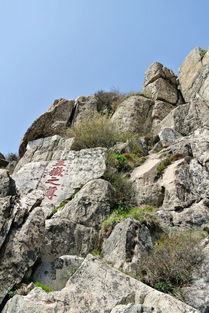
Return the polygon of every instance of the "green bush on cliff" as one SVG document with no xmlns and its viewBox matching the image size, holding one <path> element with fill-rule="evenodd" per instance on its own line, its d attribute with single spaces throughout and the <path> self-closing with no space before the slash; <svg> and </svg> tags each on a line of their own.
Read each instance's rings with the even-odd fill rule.
<svg viewBox="0 0 209 313">
<path fill-rule="evenodd" d="M 175 293 L 175 289 L 183 286 L 191 282 L 193 268 L 202 260 L 203 255 L 201 246 L 199 244 L 200 240 L 204 238 L 205 234 L 204 232 L 196 232 L 189 231 L 181 233 L 175 234 L 168 236 L 163 236 L 156 242 L 152 251 L 150 252 L 145 252 L 142 256 L 140 262 L 141 262 L 138 275 L 143 282 L 161 291 Z"/>
<path fill-rule="evenodd" d="M 74 141 L 72 146 L 72 150 L 78 150 L 90 148 L 100 147 L 104 147 L 109 148 L 115 144 L 120 141 L 125 141 L 132 135 L 128 134 L 122 134 L 112 122 L 104 116 L 98 115 L 100 114 L 96 114 L 92 117 L 90 117 L 81 122 L 76 124 L 73 128 L 69 130 L 67 136 L 74 137 Z"/>
</svg>

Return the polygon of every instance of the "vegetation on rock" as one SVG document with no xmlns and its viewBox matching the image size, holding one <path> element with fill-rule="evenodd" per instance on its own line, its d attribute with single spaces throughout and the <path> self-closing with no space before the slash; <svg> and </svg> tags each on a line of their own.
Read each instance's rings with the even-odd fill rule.
<svg viewBox="0 0 209 313">
<path fill-rule="evenodd" d="M 71 130 L 69 130 L 67 135 L 70 137 L 75 137 L 74 141 L 72 145 L 72 150 L 78 150 L 90 148 L 101 147 L 111 148 L 117 142 L 121 142 L 119 141 L 125 142 L 131 135 L 126 133 L 121 133 L 113 123 L 108 119 L 104 116 L 98 115 L 100 114 L 95 114 L 92 118 L 88 118 L 81 122 L 76 124 Z"/>
<path fill-rule="evenodd" d="M 203 257 L 202 248 L 199 244 L 200 240 L 205 237 L 205 232 L 196 232 L 188 231 L 168 236 L 163 236 L 156 242 L 152 251 L 150 252 L 145 252 L 141 257 L 138 275 L 145 283 L 163 292 L 171 292 L 175 293 L 175 289 L 190 283 L 192 278 L 192 271 L 196 265 L 200 263 Z"/>
</svg>

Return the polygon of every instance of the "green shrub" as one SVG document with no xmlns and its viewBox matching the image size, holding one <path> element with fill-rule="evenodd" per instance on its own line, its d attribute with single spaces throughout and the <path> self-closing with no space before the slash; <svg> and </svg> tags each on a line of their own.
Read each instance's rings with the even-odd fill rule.
<svg viewBox="0 0 209 313">
<path fill-rule="evenodd" d="M 57 213 L 58 210 L 60 210 L 58 209 L 63 207 L 71 200 L 65 199 L 67 200 L 62 200 L 64 201 L 60 202 L 60 204 L 52 208 L 51 213 L 53 216 L 56 212 Z"/>
<path fill-rule="evenodd" d="M 167 167 L 168 166 L 172 163 L 171 162 L 170 158 L 167 158 L 165 159 L 158 165 L 156 169 L 157 175 L 158 176 L 162 176 L 162 175 L 164 171 Z"/>
<path fill-rule="evenodd" d="M 200 50 L 200 54 L 201 58 L 203 58 L 207 52 L 207 50 L 201 49 Z"/>
<path fill-rule="evenodd" d="M 110 120 L 105 117 L 98 114 L 95 114 L 93 117 L 85 119 L 85 120 L 75 125 L 72 129 L 68 131 L 68 137 L 75 137 L 74 141 L 72 145 L 72 150 L 78 150 L 90 148 L 101 147 L 105 147 L 109 148 L 115 144 L 120 141 L 126 141 L 129 135 L 127 134 L 121 134 L 121 133 Z"/>
<path fill-rule="evenodd" d="M 140 262 L 141 262 L 138 274 L 142 281 L 151 286 L 163 292 L 175 292 L 176 288 L 181 287 L 191 282 L 193 268 L 202 260 L 203 255 L 201 246 L 199 244 L 200 240 L 204 238 L 205 234 L 204 232 L 189 232 L 174 234 L 170 236 L 163 236 L 156 242 L 152 251 L 150 252 L 145 252 L 142 256 Z"/>
<path fill-rule="evenodd" d="M 53 290 L 51 288 L 47 286 L 42 284 L 43 283 L 37 282 L 36 282 L 33 284 L 37 287 L 41 288 L 45 291 L 47 292 L 51 292 Z"/>
<path fill-rule="evenodd" d="M 157 221 L 157 220 L 154 214 L 155 213 L 157 209 L 152 207 L 153 206 L 147 206 L 139 208 L 137 207 L 136 207 L 128 209 L 115 209 L 107 219 L 103 222 L 103 226 L 108 225 L 110 224 L 114 226 L 122 220 L 128 218 L 132 218 L 137 220 L 143 223 L 144 222 L 146 222 L 146 224 L 152 223 Z"/>
<path fill-rule="evenodd" d="M 120 92 L 115 90 L 108 92 L 107 92 L 103 90 L 100 90 L 94 94 L 97 100 L 97 108 L 98 112 L 100 112 L 104 114 L 110 115 L 114 112 L 121 101 L 123 100 L 124 96 Z"/>
<path fill-rule="evenodd" d="M 116 209 L 120 209 L 125 210 L 130 208 L 134 204 L 133 201 L 133 191 L 132 184 L 128 179 L 124 177 L 122 173 L 114 172 L 110 169 L 107 169 L 106 173 L 104 174 L 103 178 L 111 183 L 115 190 L 114 204 L 114 208 Z"/>
<path fill-rule="evenodd" d="M 90 253 L 94 256 L 96 256 L 100 255 L 101 251 L 97 249 L 95 249 Z"/>
</svg>

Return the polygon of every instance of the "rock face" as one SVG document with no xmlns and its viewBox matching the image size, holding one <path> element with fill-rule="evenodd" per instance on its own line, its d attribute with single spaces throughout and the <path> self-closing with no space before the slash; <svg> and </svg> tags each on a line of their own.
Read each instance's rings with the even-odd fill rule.
<svg viewBox="0 0 209 313">
<path fill-rule="evenodd" d="M 113 115 L 111 120 L 118 126 L 121 131 L 127 131 L 140 132 L 142 133 L 147 131 L 151 126 L 151 122 L 152 108 L 154 104 L 155 103 L 151 100 L 141 96 L 130 96 L 125 100 L 121 103 L 116 111 Z"/>
<path fill-rule="evenodd" d="M 179 80 L 183 94 L 187 102 L 199 96 L 203 100 L 209 101 L 208 87 L 209 81 L 209 55 L 208 50 L 203 50 L 198 47 L 191 51 L 185 59 L 179 70 Z"/>
<path fill-rule="evenodd" d="M 52 218 L 46 221 L 46 231 L 44 248 L 42 252 L 42 260 L 50 260 L 61 255 L 67 254 L 78 255 L 85 255 L 97 247 L 98 241 L 98 233 L 100 225 L 107 217 L 110 213 L 114 197 L 114 191 L 110 184 L 102 179 L 93 180 L 85 185 L 75 196 L 75 198 L 58 211 Z"/>
<path fill-rule="evenodd" d="M 144 79 L 143 92 L 148 95 L 152 95 L 150 96 L 155 100 L 161 100 L 170 103 L 174 105 L 178 103 L 180 99 L 180 94 L 177 88 L 178 86 L 177 78 L 172 71 L 165 67 L 161 64 L 157 62 L 153 62 L 150 66 L 146 72 L 145 75 Z"/>
<path fill-rule="evenodd" d="M 58 292 L 46 293 L 37 288 L 24 297 L 20 296 L 16 296 L 11 300 L 7 304 L 2 313 L 12 313 L 15 309 L 18 313 L 54 312 L 98 312 L 121 312 L 125 305 L 130 309 L 132 306 L 132 311 L 129 312 L 138 312 L 133 310 L 137 308 L 141 310 L 143 307 L 143 312 L 158 312 L 165 313 L 169 312 L 182 313 L 194 313 L 198 311 L 168 295 L 159 292 L 130 277 L 123 274 L 111 268 L 93 257 L 88 256 L 77 271 L 69 280 L 65 288 Z M 127 312 L 123 310 L 122 312 Z"/>
<path fill-rule="evenodd" d="M 70 151 L 72 139 L 68 139 L 66 140 L 58 136 L 52 136 L 44 139 L 29 143 L 27 152 L 25 154 L 18 164 L 13 175 L 18 190 L 21 195 L 26 195 L 33 190 L 37 190 L 43 193 L 43 198 L 42 206 L 45 206 L 45 210 L 47 214 L 47 208 L 51 208 L 72 195 L 77 188 L 81 188 L 84 184 L 93 179 L 101 177 L 104 173 L 106 168 L 105 161 L 105 149 L 99 148 L 77 151 Z"/>
<path fill-rule="evenodd" d="M 57 99 L 49 108 L 49 110 L 34 121 L 25 134 L 20 145 L 19 153 L 22 157 L 26 150 L 26 147 L 29 141 L 32 141 L 37 139 L 46 137 L 50 136 L 63 134 L 64 131 L 73 111 L 74 101 L 71 101 L 63 99 Z"/>
<path fill-rule="evenodd" d="M 181 67 L 179 77 L 175 76 L 173 72 L 157 62 L 152 63 L 145 74 L 143 89 L 143 93 L 132 93 L 125 96 L 101 91 L 94 95 L 80 97 L 74 100 L 59 99 L 27 129 L 20 146 L 20 159 L 11 169 L 4 157 L 0 153 L 0 309 L 4 313 L 57 313 L 61 312 L 78 313 L 135 313 L 139 312 L 150 313 L 205 313 L 209 312 L 208 284 L 209 245 L 208 241 L 209 225 L 209 95 L 208 90 L 209 52 L 196 47 L 186 58 Z M 198 242 L 203 254 L 199 253 L 197 263 L 193 268 L 188 269 L 185 263 L 185 270 L 190 271 L 187 282 L 179 285 L 165 277 L 159 276 L 151 282 L 148 271 L 140 272 L 145 257 L 151 257 L 162 245 L 164 239 L 173 234 L 186 234 L 204 234 L 204 240 Z M 135 133 L 125 142 L 117 142 L 114 146 L 106 148 L 97 147 L 76 151 L 72 150 L 74 138 L 67 138 L 66 132 L 78 123 L 88 120 L 95 114 L 108 117 L 121 132 Z M 34 286 L 35 281 L 49 287 L 53 290 L 48 293 Z M 152 274 L 156 275 L 157 261 Z M 150 286 L 143 284 L 140 280 L 149 282 Z M 180 271 L 174 274 L 179 280 Z M 179 301 L 180 294 L 184 302 Z"/>
</svg>

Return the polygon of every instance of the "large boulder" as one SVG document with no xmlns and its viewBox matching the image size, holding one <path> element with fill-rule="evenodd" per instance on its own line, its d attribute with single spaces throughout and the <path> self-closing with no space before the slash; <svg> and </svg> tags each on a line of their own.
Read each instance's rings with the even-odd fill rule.
<svg viewBox="0 0 209 313">
<path fill-rule="evenodd" d="M 8 234 L 7 239 L 2 246 L 0 253 L 0 304 L 10 289 L 16 284 L 20 283 L 28 270 L 33 266 L 39 256 L 41 246 L 42 246 L 44 234 L 44 218 L 43 211 L 38 207 L 31 212 L 29 216 L 22 220 L 18 219 L 13 221 L 13 227 Z"/>
<path fill-rule="evenodd" d="M 157 62 L 153 62 L 149 67 L 145 73 L 144 79 L 143 92 L 148 95 L 149 95 L 155 100 L 161 100 L 170 103 L 174 105 L 181 102 L 182 100 L 180 96 L 180 93 L 178 89 L 178 83 L 177 78 L 172 71 L 165 67 L 161 64 Z"/>
<path fill-rule="evenodd" d="M 56 135 L 63 135 L 65 131 L 69 121 L 73 117 L 71 116 L 74 112 L 74 100 L 57 99 L 53 103 L 49 108 L 49 110 L 36 119 L 28 129 L 24 135 L 20 145 L 19 152 L 21 158 L 24 155 L 28 142 L 41 138 Z"/>
<path fill-rule="evenodd" d="M 133 184 L 133 187 L 137 204 L 138 205 L 152 205 L 156 207 L 160 206 L 163 202 L 164 196 L 164 191 L 161 187 L 156 180 L 156 176 L 157 174 L 156 169 L 158 165 L 162 162 L 162 156 L 159 154 L 151 154 L 141 166 L 135 168 L 131 174 L 131 180 Z"/>
<path fill-rule="evenodd" d="M 118 268 L 123 268 L 127 272 L 135 272 L 140 263 L 140 259 L 141 255 L 144 251 L 149 251 L 153 248 L 154 237 L 157 238 L 157 233 L 160 233 L 160 229 L 158 229 L 157 225 L 146 225 L 146 222 L 140 222 L 136 220 L 128 218 L 122 221 L 116 225 L 108 238 L 104 240 L 102 247 L 101 255 L 106 261 L 111 263 L 114 267 Z"/>
<path fill-rule="evenodd" d="M 196 96 L 200 96 L 203 100 L 209 101 L 209 94 L 208 90 L 209 80 L 209 50 L 203 50 L 197 47 L 191 51 L 186 57 L 184 61 L 179 70 L 179 80 L 182 92 L 186 101 L 190 101 L 196 97 Z"/>
<path fill-rule="evenodd" d="M 128 131 L 137 132 L 141 133 L 146 132 L 151 128 L 152 116 L 152 108 L 154 104 L 154 101 L 142 96 L 130 96 L 122 102 L 118 107 L 111 119 L 117 126 L 121 131 Z"/>
<path fill-rule="evenodd" d="M 61 208 L 54 214 L 52 218 L 46 221 L 46 227 L 45 244 L 42 253 L 42 260 L 46 261 L 55 259 L 57 257 L 67 254 L 85 255 L 94 249 L 96 249 L 99 243 L 98 233 L 101 223 L 110 215 L 114 200 L 114 191 L 110 183 L 101 179 L 97 179 L 89 182 L 79 191 L 71 201 L 62 208 Z"/>
<path fill-rule="evenodd" d="M 160 292 L 118 271 L 113 269 L 103 262 L 91 256 L 88 256 L 77 271 L 68 281 L 65 288 L 60 291 L 47 293 L 37 287 L 26 296 L 15 296 L 8 302 L 3 310 L 3 313 L 10 313 L 14 312 L 23 313 L 31 313 L 48 312 L 52 313 L 59 312 L 63 312 L 76 313 L 74 312 L 93 313 L 99 312 L 101 313 L 110 312 L 119 305 L 134 304 L 136 309 L 138 304 L 142 304 L 144 307 L 153 308 L 154 312 L 169 313 L 167 312 L 184 313 L 198 313 L 198 311 L 169 295 Z"/>
<path fill-rule="evenodd" d="M 106 170 L 105 157 L 106 148 L 97 148 L 78 151 L 71 151 L 70 148 L 72 143 L 72 139 L 66 139 L 56 136 L 47 138 L 38 140 L 29 144 L 28 149 L 23 158 L 19 162 L 13 175 L 18 190 L 21 196 L 26 195 L 32 191 L 35 190 L 42 192 L 44 196 L 42 207 L 45 207 L 46 214 L 54 206 L 66 199 L 70 198 L 77 188 L 80 188 L 89 181 L 93 179 L 100 178 Z"/>
<path fill-rule="evenodd" d="M 204 127 L 204 126 L 209 127 L 209 122 L 208 118 L 209 110 L 209 101 L 203 100 L 200 98 L 196 98 L 188 104 L 181 105 L 177 107 L 173 110 L 157 125 L 153 129 L 154 133 L 158 134 L 161 129 L 168 128 L 172 128 L 182 135 L 188 135 L 195 131 L 196 129 Z"/>
</svg>

